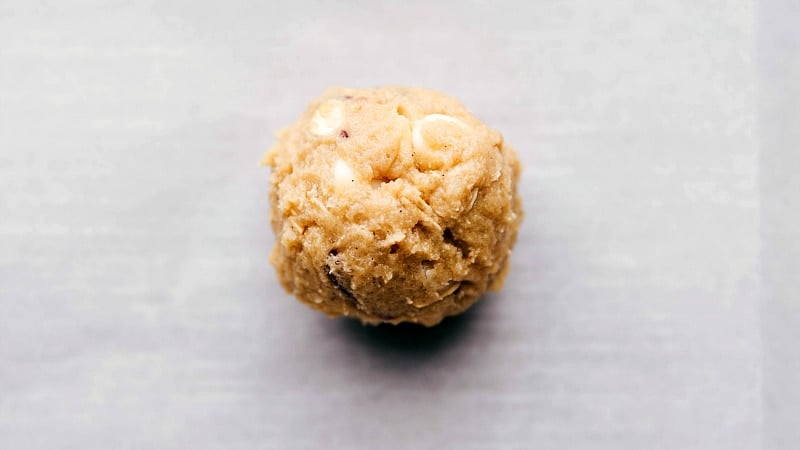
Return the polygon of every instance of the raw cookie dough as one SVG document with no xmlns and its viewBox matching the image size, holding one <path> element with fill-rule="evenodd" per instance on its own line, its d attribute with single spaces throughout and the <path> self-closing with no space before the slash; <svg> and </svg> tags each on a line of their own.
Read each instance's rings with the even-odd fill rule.
<svg viewBox="0 0 800 450">
<path fill-rule="evenodd" d="M 271 258 L 283 286 L 303 302 L 331 316 L 351 316 L 367 324 L 413 322 L 432 327 L 448 315 L 460 314 L 476 302 L 487 289 L 500 289 L 523 213 L 517 191 L 520 168 L 517 153 L 503 141 L 502 135 L 476 118 L 454 99 L 432 90 L 391 86 L 373 89 L 331 88 L 311 104 L 298 121 L 278 133 L 276 144 L 266 154 L 262 163 L 271 166 L 271 220 L 277 239 Z"/>
</svg>

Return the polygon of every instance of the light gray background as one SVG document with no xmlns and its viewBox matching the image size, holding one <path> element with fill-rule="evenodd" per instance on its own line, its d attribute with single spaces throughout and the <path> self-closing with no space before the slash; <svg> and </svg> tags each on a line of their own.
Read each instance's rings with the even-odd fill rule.
<svg viewBox="0 0 800 450">
<path fill-rule="evenodd" d="M 800 445 L 798 260 L 800 103 L 799 1 L 674 0 L 665 2 L 566 0 L 534 2 L 56 2 L 0 1 L 0 449 L 498 448 L 585 449 L 791 449 Z M 389 83 L 412 84 L 440 89 L 457 97 L 519 149 L 526 168 L 522 180 L 526 216 L 505 289 L 462 316 L 433 329 L 365 328 L 347 321 L 331 321 L 293 301 L 280 287 L 266 259 L 273 240 L 268 224 L 267 169 L 256 166 L 277 128 L 290 122 L 328 85 L 370 86 Z"/>
</svg>

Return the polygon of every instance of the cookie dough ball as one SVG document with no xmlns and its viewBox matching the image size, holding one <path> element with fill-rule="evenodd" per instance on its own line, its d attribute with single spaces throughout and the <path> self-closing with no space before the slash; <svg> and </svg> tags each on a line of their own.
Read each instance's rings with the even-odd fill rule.
<svg viewBox="0 0 800 450">
<path fill-rule="evenodd" d="M 277 239 L 271 258 L 283 286 L 301 301 L 331 316 L 350 316 L 369 324 L 411 322 L 432 326 L 447 316 L 464 312 L 489 289 L 500 289 L 522 216 L 517 187 L 520 169 L 517 153 L 503 141 L 502 135 L 476 118 L 454 99 L 434 91 L 418 88 L 386 87 L 373 89 L 333 88 L 313 102 L 295 124 L 278 132 L 276 144 L 266 153 L 263 162 L 271 167 L 271 220 Z"/>
</svg>

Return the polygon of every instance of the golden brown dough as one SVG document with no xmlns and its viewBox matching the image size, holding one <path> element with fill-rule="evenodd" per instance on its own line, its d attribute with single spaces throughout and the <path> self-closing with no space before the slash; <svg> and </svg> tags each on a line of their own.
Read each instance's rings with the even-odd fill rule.
<svg viewBox="0 0 800 450">
<path fill-rule="evenodd" d="M 271 167 L 271 220 L 277 239 L 271 258 L 283 286 L 301 301 L 331 316 L 351 316 L 368 324 L 414 322 L 432 327 L 446 316 L 462 313 L 488 289 L 500 289 L 523 213 L 517 191 L 520 168 L 517 152 L 503 142 L 502 136 L 472 115 L 457 100 L 431 90 L 393 86 L 373 89 L 332 88 L 316 99 L 296 122 L 278 133 L 277 141 L 262 160 Z"/>
</svg>

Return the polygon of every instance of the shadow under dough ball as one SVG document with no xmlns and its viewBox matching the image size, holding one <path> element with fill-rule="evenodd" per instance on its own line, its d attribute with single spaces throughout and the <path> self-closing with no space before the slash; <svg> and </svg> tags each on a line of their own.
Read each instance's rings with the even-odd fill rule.
<svg viewBox="0 0 800 450">
<path fill-rule="evenodd" d="M 313 102 L 295 123 L 279 131 L 275 145 L 264 156 L 263 163 L 271 167 L 271 222 L 277 239 L 271 257 L 283 287 L 304 303 L 331 316 L 350 316 L 368 324 L 411 322 L 432 326 L 447 316 L 464 312 L 488 290 L 500 289 L 523 214 L 517 191 L 520 169 L 517 152 L 503 142 L 502 135 L 475 117 L 453 98 L 431 90 L 391 86 L 372 89 L 331 88 Z"/>
</svg>

